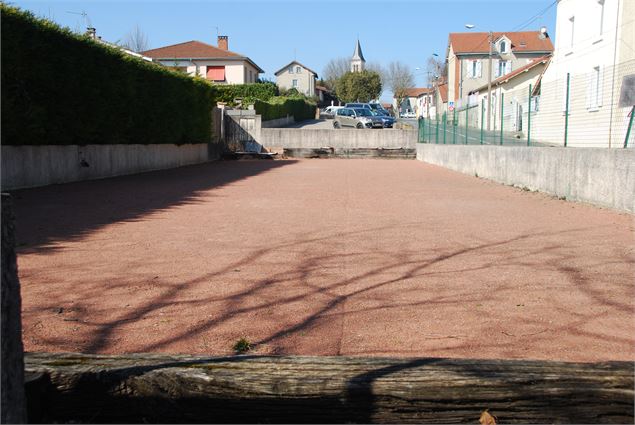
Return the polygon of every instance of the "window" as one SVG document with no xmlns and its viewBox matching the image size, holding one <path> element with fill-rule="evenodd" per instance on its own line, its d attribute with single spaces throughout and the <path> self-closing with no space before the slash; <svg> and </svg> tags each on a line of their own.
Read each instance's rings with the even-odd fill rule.
<svg viewBox="0 0 635 425">
<path fill-rule="evenodd" d="M 598 0 L 598 5 L 599 9 L 598 13 L 599 21 L 598 35 L 600 36 L 604 33 L 603 32 L 604 8 L 605 0 Z"/>
<path fill-rule="evenodd" d="M 293 67 L 289 67 L 288 72 L 288 73 L 293 74 Z"/>
<path fill-rule="evenodd" d="M 301 68 L 300 66 L 296 66 L 295 72 L 299 74 L 300 72 L 301 74 Z"/>
<path fill-rule="evenodd" d="M 500 42 L 499 49 L 500 53 L 507 53 L 507 45 L 505 41 L 504 40 Z"/>
<path fill-rule="evenodd" d="M 589 76 L 588 88 L 587 97 L 587 109 L 591 111 L 596 111 L 601 106 L 602 102 L 602 75 L 600 66 L 595 66 L 592 70 Z"/>
<path fill-rule="evenodd" d="M 293 79 L 292 82 L 292 86 L 293 88 L 297 88 L 298 86 L 298 81 L 297 79 Z"/>
<path fill-rule="evenodd" d="M 353 72 L 358 72 L 359 70 L 359 66 L 356 64 L 354 64 L 353 67 Z"/>
<path fill-rule="evenodd" d="M 220 82 L 221 81 L 225 81 L 225 66 L 208 66 L 207 69 L 206 78 L 209 80 Z"/>
<path fill-rule="evenodd" d="M 496 70 L 496 77 L 499 77 L 507 74 L 511 72 L 511 61 L 507 60 L 499 60 L 498 63 L 498 67 Z"/>
<path fill-rule="evenodd" d="M 481 76 L 481 61 L 479 60 L 473 60 L 468 62 L 468 77 L 471 78 L 480 78 Z"/>
<path fill-rule="evenodd" d="M 569 18 L 569 27 L 570 25 L 569 32 L 569 36 L 570 38 L 569 43 L 569 47 L 571 47 L 572 48 L 574 44 L 574 33 L 575 21 L 575 17 L 573 16 Z"/>
</svg>

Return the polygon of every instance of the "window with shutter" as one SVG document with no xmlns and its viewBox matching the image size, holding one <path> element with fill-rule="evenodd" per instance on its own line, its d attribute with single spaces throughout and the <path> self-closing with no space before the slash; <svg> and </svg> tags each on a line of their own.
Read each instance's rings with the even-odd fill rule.
<svg viewBox="0 0 635 425">
<path fill-rule="evenodd" d="M 512 65 L 511 61 L 505 61 L 505 69 L 504 74 L 508 74 L 511 73 L 512 69 Z"/>
<path fill-rule="evenodd" d="M 478 78 L 482 77 L 482 63 L 479 59 L 479 61 L 475 61 L 477 62 L 476 69 L 476 75 Z"/>
<path fill-rule="evenodd" d="M 221 81 L 225 81 L 225 66 L 208 66 L 207 69 L 206 78 L 209 80 L 220 82 Z"/>
</svg>

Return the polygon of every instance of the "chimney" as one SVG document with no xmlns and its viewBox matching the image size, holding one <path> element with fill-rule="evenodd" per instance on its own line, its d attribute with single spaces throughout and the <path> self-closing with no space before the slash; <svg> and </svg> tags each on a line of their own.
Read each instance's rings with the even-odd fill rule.
<svg viewBox="0 0 635 425">
<path fill-rule="evenodd" d="M 219 49 L 227 51 L 228 49 L 228 36 L 218 36 L 218 41 L 217 45 Z"/>
</svg>

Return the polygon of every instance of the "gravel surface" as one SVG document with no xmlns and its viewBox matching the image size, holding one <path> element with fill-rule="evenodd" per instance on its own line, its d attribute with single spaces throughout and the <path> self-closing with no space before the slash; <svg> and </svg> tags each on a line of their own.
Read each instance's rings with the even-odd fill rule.
<svg viewBox="0 0 635 425">
<path fill-rule="evenodd" d="M 102 180 L 15 191 L 20 275 L 22 286 L 25 349 L 29 351 L 79 351 L 91 353 L 161 352 L 226 355 L 242 336 L 254 345 L 255 354 L 292 354 L 547 359 L 576 361 L 635 360 L 635 224 L 632 216 L 505 186 L 411 160 L 292 160 L 220 162 Z"/>
</svg>

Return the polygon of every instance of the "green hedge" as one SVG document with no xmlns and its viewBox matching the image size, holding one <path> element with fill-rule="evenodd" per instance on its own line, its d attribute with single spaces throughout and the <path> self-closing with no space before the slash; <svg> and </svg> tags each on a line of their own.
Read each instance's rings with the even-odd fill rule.
<svg viewBox="0 0 635 425">
<path fill-rule="evenodd" d="M 268 82 L 262 83 L 247 84 L 235 85 L 219 85 L 215 86 L 218 101 L 227 103 L 229 105 L 234 105 L 234 99 L 240 98 L 243 100 L 243 104 L 253 104 L 257 100 L 267 101 L 278 94 L 278 88 L 274 83 Z"/>
<path fill-rule="evenodd" d="M 303 98 L 273 97 L 270 101 L 266 102 L 258 100 L 255 101 L 254 106 L 256 112 L 262 116 L 262 120 L 266 121 L 285 117 L 289 115 L 294 117 L 295 121 L 300 121 L 315 118 L 316 108 L 316 104 Z"/>
<path fill-rule="evenodd" d="M 204 80 L 192 78 L 131 56 L 60 27 L 52 22 L 36 18 L 30 13 L 0 3 L 2 47 L 1 51 L 2 111 L 2 144 L 14 145 L 33 144 L 59 144 L 198 143 L 211 141 L 211 110 L 215 102 L 215 87 Z"/>
</svg>

